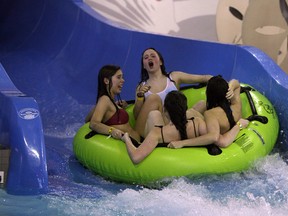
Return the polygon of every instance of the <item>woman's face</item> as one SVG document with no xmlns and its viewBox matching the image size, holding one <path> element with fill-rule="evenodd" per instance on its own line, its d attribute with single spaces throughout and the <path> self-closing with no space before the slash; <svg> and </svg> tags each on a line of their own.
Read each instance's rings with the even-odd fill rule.
<svg viewBox="0 0 288 216">
<path fill-rule="evenodd" d="M 110 91 L 113 96 L 117 94 L 121 93 L 123 85 L 125 80 L 124 81 L 123 73 L 121 69 L 120 69 L 112 76 L 111 81 L 112 79 L 112 83 L 111 90 Z"/>
<path fill-rule="evenodd" d="M 154 72 L 159 70 L 162 63 L 159 57 L 159 56 L 156 51 L 152 49 L 147 49 L 143 54 L 142 60 L 143 62 L 143 67 L 147 70 L 148 74 L 150 72 Z"/>
</svg>

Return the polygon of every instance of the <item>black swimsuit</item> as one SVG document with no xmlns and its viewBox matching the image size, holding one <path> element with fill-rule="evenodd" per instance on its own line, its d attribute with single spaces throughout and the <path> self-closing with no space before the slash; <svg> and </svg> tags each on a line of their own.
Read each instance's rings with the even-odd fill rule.
<svg viewBox="0 0 288 216">
<path fill-rule="evenodd" d="M 228 119 L 230 125 L 230 129 L 232 129 L 235 125 L 236 123 L 233 116 L 231 107 L 229 105 L 229 109 L 224 109 L 222 108 L 224 111 Z"/>
<path fill-rule="evenodd" d="M 163 125 L 155 125 L 155 127 L 159 127 L 161 129 L 162 143 L 158 143 L 157 147 L 168 147 L 166 146 L 170 143 L 165 143 L 163 133 Z M 194 119 L 194 117 L 193 117 L 190 119 L 188 120 L 192 120 L 194 128 L 194 134 L 196 138 L 197 136 L 196 129 Z"/>
</svg>

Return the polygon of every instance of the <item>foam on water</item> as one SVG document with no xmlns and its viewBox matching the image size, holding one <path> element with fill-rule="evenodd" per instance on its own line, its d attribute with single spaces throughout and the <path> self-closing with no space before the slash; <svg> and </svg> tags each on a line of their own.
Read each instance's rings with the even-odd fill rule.
<svg viewBox="0 0 288 216">
<path fill-rule="evenodd" d="M 1 191 L 1 212 L 7 215 L 17 215 L 24 212 L 22 215 L 30 215 L 34 213 L 40 213 L 44 215 L 152 215 L 209 215 L 213 214 L 226 216 L 231 215 L 259 215 L 263 216 L 274 215 L 287 215 L 288 205 L 288 166 L 276 152 L 264 159 L 258 161 L 252 169 L 241 173 L 221 175 L 195 177 L 191 179 L 185 178 L 180 178 L 174 180 L 166 186 L 156 189 L 150 189 L 137 186 L 124 185 L 107 181 L 98 176 L 95 176 L 87 171 L 83 174 L 88 180 L 84 183 L 77 180 L 71 183 L 68 179 L 57 175 L 50 177 L 49 181 L 51 185 L 51 192 L 47 195 L 32 197 L 21 197 L 8 195 Z"/>
<path fill-rule="evenodd" d="M 46 196 L 47 201 L 50 209 L 62 209 L 62 213 L 66 215 L 165 215 L 209 215 L 213 214 L 220 215 L 287 215 L 288 205 L 287 206 L 288 185 L 287 181 L 288 173 L 287 166 L 279 156 L 280 155 L 276 154 L 258 162 L 255 168 L 243 173 L 218 176 L 201 177 L 196 179 L 188 179 L 184 178 L 176 179 L 167 186 L 160 189 L 136 188 L 128 188 L 112 193 L 111 192 L 103 193 L 101 198 L 87 198 L 83 197 L 78 199 L 70 196 Z"/>
</svg>

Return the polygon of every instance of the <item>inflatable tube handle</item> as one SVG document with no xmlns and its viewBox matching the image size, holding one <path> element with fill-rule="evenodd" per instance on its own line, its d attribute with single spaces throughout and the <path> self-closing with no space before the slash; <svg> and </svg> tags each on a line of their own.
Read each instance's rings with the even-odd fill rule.
<svg viewBox="0 0 288 216">
<path fill-rule="evenodd" d="M 247 120 L 251 121 L 249 122 L 254 121 L 258 121 L 264 124 L 267 124 L 268 122 L 268 118 L 265 116 L 256 115 L 252 115 L 248 117 Z"/>
<path fill-rule="evenodd" d="M 252 98 L 250 94 L 250 91 L 255 91 L 252 87 L 248 86 L 245 87 L 241 86 L 241 88 L 240 92 L 243 93 L 243 91 L 246 95 L 248 99 L 250 107 L 251 107 L 251 112 L 252 110 L 253 115 L 257 115 L 257 111 Z"/>
<path fill-rule="evenodd" d="M 247 97 L 253 114 L 247 118 L 247 120 L 252 121 L 258 121 L 264 124 L 267 124 L 268 122 L 268 118 L 265 116 L 261 116 L 257 114 L 257 111 L 253 100 L 250 94 L 250 91 L 255 91 L 252 87 L 248 86 L 241 86 L 241 93 L 245 93 Z"/>
</svg>

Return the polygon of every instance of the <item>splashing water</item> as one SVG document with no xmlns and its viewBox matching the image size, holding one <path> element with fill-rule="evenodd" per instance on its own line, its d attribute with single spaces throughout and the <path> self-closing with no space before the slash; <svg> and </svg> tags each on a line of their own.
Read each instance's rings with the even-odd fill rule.
<svg viewBox="0 0 288 216">
<path fill-rule="evenodd" d="M 191 178 L 180 178 L 174 180 L 166 186 L 155 189 L 144 188 L 140 186 L 126 185 L 107 181 L 100 177 L 91 173 L 83 168 L 80 173 L 75 173 L 71 180 L 71 176 L 50 175 L 49 179 L 50 185 L 50 190 L 49 194 L 40 196 L 26 197 L 8 195 L 2 190 L 0 190 L 0 212 L 7 215 L 30 215 L 35 213 L 45 215 L 155 215 L 209 215 L 213 214 L 220 215 L 286 215 L 288 208 L 288 169 L 287 165 L 281 158 L 277 152 L 265 158 L 260 160 L 249 170 L 244 172 L 231 174 L 221 175 L 203 176 Z M 69 171 L 73 171 L 72 167 Z"/>
</svg>

